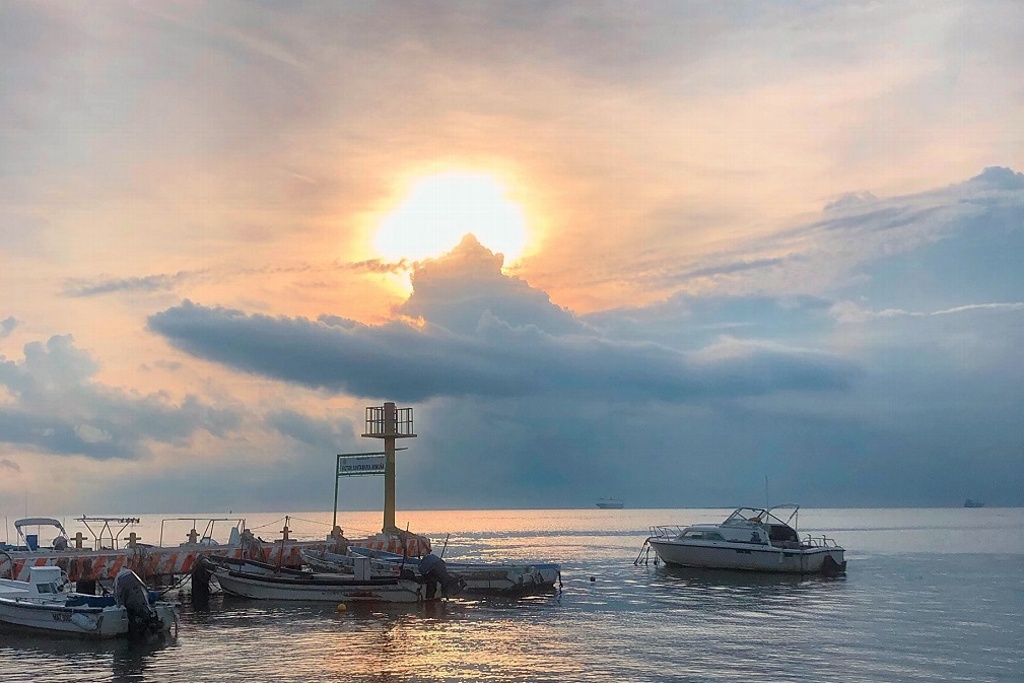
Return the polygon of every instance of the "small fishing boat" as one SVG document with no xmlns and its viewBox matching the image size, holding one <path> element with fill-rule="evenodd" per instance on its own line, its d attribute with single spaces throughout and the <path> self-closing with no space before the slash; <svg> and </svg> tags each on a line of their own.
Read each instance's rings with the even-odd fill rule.
<svg viewBox="0 0 1024 683">
<path fill-rule="evenodd" d="M 621 509 L 625 506 L 621 499 L 611 498 L 599 498 L 596 502 L 597 507 L 601 509 Z"/>
<path fill-rule="evenodd" d="M 356 602 L 414 603 L 437 599 L 436 590 L 440 576 L 436 573 L 425 579 L 417 577 L 411 570 L 398 576 L 372 576 L 369 558 L 360 558 L 353 564 L 353 574 L 333 573 L 295 569 L 249 560 L 241 560 L 215 556 L 205 556 L 199 565 L 207 571 L 207 578 L 212 576 L 225 592 L 246 598 L 263 600 L 308 601 L 341 603 Z M 202 581 L 202 576 L 193 575 L 193 582 Z"/>
<path fill-rule="evenodd" d="M 177 625 L 178 618 L 174 607 L 167 603 L 156 601 L 155 595 L 149 593 L 139 577 L 127 569 L 122 569 L 114 581 L 114 595 L 96 596 L 74 592 L 66 575 L 59 566 L 32 566 L 28 582 L 0 578 L 0 623 L 54 633 L 103 638 L 122 636 L 143 637 L 159 634 Z"/>
<path fill-rule="evenodd" d="M 670 565 L 709 569 L 724 569 L 779 573 L 836 575 L 845 573 L 844 549 L 833 540 L 824 536 L 813 538 L 809 536 L 801 540 L 796 530 L 797 505 L 781 505 L 767 509 L 747 507 L 736 508 L 721 524 L 699 524 L 686 527 L 670 526 L 653 527 L 635 563 L 639 563 L 645 549 L 653 549 L 660 560 Z M 780 516 L 783 510 L 792 510 L 785 522 Z"/>
<path fill-rule="evenodd" d="M 447 595 L 464 594 L 514 594 L 521 595 L 552 591 L 556 582 L 560 580 L 560 566 L 555 563 L 530 563 L 522 564 L 503 562 L 467 562 L 453 560 L 445 562 L 447 574 L 453 579 L 441 588 Z M 401 572 L 411 570 L 418 576 L 423 576 L 425 566 L 427 572 L 441 557 L 429 553 L 421 558 L 408 558 L 397 554 L 358 547 L 350 547 L 347 553 L 334 553 L 322 550 L 303 550 L 301 554 L 305 562 L 316 571 L 351 573 L 352 562 L 361 557 L 370 558 L 370 572 L 376 576 L 397 576 Z"/>
</svg>

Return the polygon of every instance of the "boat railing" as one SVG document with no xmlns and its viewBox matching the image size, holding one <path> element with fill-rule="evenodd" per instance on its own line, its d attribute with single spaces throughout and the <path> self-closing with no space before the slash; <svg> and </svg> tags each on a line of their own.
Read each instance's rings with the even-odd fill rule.
<svg viewBox="0 0 1024 683">
<path fill-rule="evenodd" d="M 84 525 L 94 537 L 94 550 L 115 550 L 119 547 L 118 540 L 127 528 L 141 523 L 141 519 L 136 517 L 108 517 L 84 516 L 75 519 Z M 98 530 L 93 528 L 90 523 L 97 525 Z M 82 541 L 81 535 L 77 540 L 79 545 Z M 128 540 L 126 537 L 121 540 Z"/>
<path fill-rule="evenodd" d="M 649 537 L 653 538 L 664 539 L 675 538 L 682 535 L 684 528 L 678 525 L 658 525 L 649 527 Z"/>
<path fill-rule="evenodd" d="M 823 535 L 816 537 L 807 534 L 802 543 L 803 546 L 808 547 L 833 548 L 840 548 L 839 544 L 833 539 Z"/>
<path fill-rule="evenodd" d="M 170 522 L 191 522 L 191 530 L 185 535 L 186 541 L 180 545 L 216 546 L 223 544 L 215 539 L 214 535 L 215 527 L 218 522 L 227 523 L 230 529 L 227 545 L 238 543 L 241 533 L 246 527 L 245 518 L 227 517 L 178 517 L 161 519 L 160 532 L 158 543 L 160 547 L 164 546 L 165 525 Z M 202 523 L 206 523 L 202 532 L 198 531 Z M 221 528 L 225 527 L 222 523 Z"/>
</svg>

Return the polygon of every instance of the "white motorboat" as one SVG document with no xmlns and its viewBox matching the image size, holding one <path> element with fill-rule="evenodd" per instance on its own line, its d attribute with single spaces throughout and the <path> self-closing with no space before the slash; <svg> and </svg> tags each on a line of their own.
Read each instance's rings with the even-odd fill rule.
<svg viewBox="0 0 1024 683">
<path fill-rule="evenodd" d="M 410 572 L 402 576 L 374 577 L 370 571 L 368 557 L 355 562 L 353 574 L 320 572 L 292 569 L 250 560 L 238 560 L 217 556 L 205 556 L 201 564 L 226 593 L 252 599 L 345 603 L 353 602 L 415 603 L 435 599 L 428 584 L 418 579 Z M 202 579 L 193 574 L 193 583 Z"/>
<path fill-rule="evenodd" d="M 813 538 L 809 535 L 801 540 L 796 529 L 797 505 L 781 505 L 767 509 L 748 507 L 737 508 L 721 524 L 698 524 L 682 528 L 675 526 L 653 527 L 644 547 L 653 549 L 660 560 L 670 565 L 711 569 L 745 570 L 761 572 L 832 575 L 845 573 L 844 549 L 833 540 L 824 536 Z M 783 510 L 791 510 L 785 522 L 781 517 Z"/>
<path fill-rule="evenodd" d="M 173 605 L 153 600 L 139 578 L 131 570 L 123 569 L 114 582 L 114 596 L 95 596 L 74 592 L 66 575 L 59 566 L 32 566 L 28 582 L 0 578 L 0 623 L 50 632 L 101 638 L 124 636 L 146 636 L 170 630 L 177 622 L 177 615 Z"/>
<path fill-rule="evenodd" d="M 506 594 L 530 594 L 551 591 L 560 577 L 560 566 L 555 563 L 466 562 L 455 560 L 444 561 L 446 573 L 452 578 L 441 586 L 446 596 L 458 593 L 479 594 L 491 593 Z M 323 551 L 303 550 L 301 554 L 308 565 L 318 571 L 350 572 L 353 561 L 360 557 L 368 557 L 371 561 L 371 572 L 377 576 L 396 576 L 403 570 L 413 570 L 417 576 L 429 575 L 429 570 L 436 566 L 440 558 L 430 553 L 421 558 L 408 558 L 398 554 L 350 546 L 346 554 Z"/>
</svg>

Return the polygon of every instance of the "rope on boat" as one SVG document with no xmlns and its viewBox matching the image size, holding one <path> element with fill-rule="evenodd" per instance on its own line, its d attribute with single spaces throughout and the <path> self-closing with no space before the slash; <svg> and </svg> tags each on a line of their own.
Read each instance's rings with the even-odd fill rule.
<svg viewBox="0 0 1024 683">
<path fill-rule="evenodd" d="M 248 527 L 252 530 L 257 530 L 265 528 L 271 526 L 275 526 L 283 522 L 287 518 L 283 517 L 282 518 L 266 524 L 254 527 Z"/>
<path fill-rule="evenodd" d="M 648 564 L 648 557 L 644 556 L 645 550 L 649 550 L 649 545 L 648 540 L 645 540 L 639 551 L 637 556 L 633 562 L 634 566 L 637 566 L 641 564 Z M 644 555 L 643 559 L 640 558 Z"/>
<path fill-rule="evenodd" d="M 634 566 L 643 565 L 648 565 L 650 562 L 650 553 L 652 548 L 649 542 L 650 540 L 649 536 L 644 542 L 637 556 L 633 562 Z M 659 560 L 657 554 L 655 554 L 654 564 L 658 566 Z"/>
<path fill-rule="evenodd" d="M 309 520 L 292 516 L 291 515 L 291 519 L 296 520 L 307 523 L 322 526 L 328 528 L 330 528 L 331 525 L 327 523 L 313 520 Z"/>
</svg>

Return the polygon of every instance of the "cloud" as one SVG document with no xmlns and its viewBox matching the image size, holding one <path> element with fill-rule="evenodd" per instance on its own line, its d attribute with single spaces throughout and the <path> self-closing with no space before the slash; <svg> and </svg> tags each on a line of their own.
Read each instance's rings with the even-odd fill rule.
<svg viewBox="0 0 1024 683">
<path fill-rule="evenodd" d="M 355 274 L 395 274 L 407 272 L 410 264 L 403 259 L 394 263 L 376 258 L 353 262 L 335 261 L 316 264 L 303 264 L 288 266 L 270 266 L 247 268 L 215 268 L 167 273 L 159 273 L 143 276 L 124 278 L 74 278 L 66 280 L 63 285 L 63 295 L 73 298 L 87 298 L 126 293 L 162 293 L 175 291 L 185 286 L 204 281 L 237 282 L 249 279 L 264 281 L 267 276 L 284 275 L 309 275 L 315 273 L 345 272 Z"/>
<path fill-rule="evenodd" d="M 188 274 L 180 272 L 172 275 L 160 274 L 140 277 L 109 279 L 88 283 L 77 280 L 70 280 L 65 285 L 65 295 L 72 297 L 90 297 L 120 292 L 154 292 L 173 291 L 176 285 L 186 278 Z"/>
<path fill-rule="evenodd" d="M 897 309 L 885 309 L 877 311 L 866 309 L 850 301 L 836 302 L 829 311 L 840 323 L 862 323 L 875 318 L 947 316 L 982 311 L 995 312 L 1018 312 L 1024 310 L 1024 302 L 971 304 L 948 309 L 932 311 L 908 311 Z"/>
<path fill-rule="evenodd" d="M 268 413 L 264 418 L 267 426 L 283 435 L 314 447 L 320 453 L 329 453 L 344 443 L 351 442 L 355 434 L 354 426 L 348 421 L 343 419 L 318 419 L 293 410 L 281 410 Z"/>
<path fill-rule="evenodd" d="M 1002 190 L 1024 190 L 1024 173 L 1016 172 L 1009 168 L 993 166 L 985 168 L 982 173 L 972 178 L 969 182 L 989 189 Z"/>
<path fill-rule="evenodd" d="M 501 259 L 469 236 L 446 256 L 412 265 L 414 290 L 388 323 L 367 324 L 331 311 L 312 317 L 262 314 L 186 301 L 149 316 L 149 330 L 192 356 L 289 385 L 290 406 L 276 402 L 222 411 L 192 397 L 173 403 L 161 395 L 139 397 L 96 384 L 97 361 L 63 336 L 27 346 L 24 363 L 0 363 L 0 382 L 16 400 L 0 409 L 0 431 L 10 443 L 36 452 L 139 460 L 160 443 L 181 451 L 203 432 L 206 458 L 192 466 L 204 483 L 189 490 L 195 501 L 238 487 L 239 476 L 264 505 L 320 507 L 323 493 L 308 486 L 329 470 L 333 453 L 362 450 L 355 425 L 344 417 L 325 416 L 317 401 L 364 396 L 415 405 L 420 435 L 400 465 L 403 506 L 502 506 L 589 505 L 598 495 L 623 495 L 633 504 L 677 506 L 681 481 L 691 505 L 760 498 L 766 473 L 776 495 L 811 505 L 934 504 L 973 495 L 1011 500 L 1020 495 L 1000 485 L 1019 471 L 1020 438 L 1005 428 L 1024 399 L 1024 377 L 1015 360 L 1024 341 L 1024 288 L 1013 258 L 1021 235 L 1015 174 L 982 175 L 961 184 L 896 198 L 860 197 L 772 238 L 763 238 L 687 271 L 717 285 L 706 292 L 681 291 L 655 304 L 577 315 L 525 280 L 503 273 Z M 154 493 L 138 500 L 180 506 L 182 494 L 158 493 L 169 481 L 165 473 L 148 472 L 133 479 Z M 347 498 L 353 505 L 378 505 L 372 486 Z M 188 362 L 175 357 L 146 365 L 188 372 Z M 812 267 L 823 279 L 805 277 Z"/>
<path fill-rule="evenodd" d="M 824 212 L 830 212 L 840 210 L 848 210 L 855 209 L 878 202 L 878 199 L 873 193 L 866 192 L 856 192 L 846 193 L 825 205 Z"/>
<path fill-rule="evenodd" d="M 949 186 L 903 195 L 880 197 L 866 191 L 847 193 L 827 204 L 820 213 L 789 221 L 776 230 L 736 242 L 729 242 L 710 253 L 689 254 L 672 249 L 655 249 L 632 259 L 628 270 L 598 277 L 586 270 L 579 278 L 593 287 L 615 285 L 633 291 L 662 293 L 658 300 L 684 296 L 699 298 L 732 297 L 794 297 L 807 296 L 843 298 L 854 292 L 883 300 L 908 286 L 924 294 L 948 292 L 947 306 L 970 303 L 953 299 L 958 292 L 970 299 L 981 297 L 1005 300 L 1015 298 L 1008 290 L 1019 291 L 1022 270 L 1010 267 L 1009 261 L 1024 250 L 1024 233 L 1017 228 L 1024 222 L 1024 175 L 1007 168 L 991 167 L 972 178 Z M 676 224 L 676 230 L 690 230 L 687 224 Z"/>
<path fill-rule="evenodd" d="M 685 402 L 702 398 L 759 395 L 780 391 L 845 390 L 856 375 L 855 365 L 826 353 L 742 343 L 719 346 L 694 356 L 657 343 L 604 340 L 568 311 L 551 304 L 547 295 L 499 272 L 500 259 L 468 238 L 454 251 L 413 271 L 414 292 L 399 312 L 421 316 L 423 325 L 394 321 L 374 327 L 327 316 L 315 321 L 304 318 L 275 317 L 186 302 L 149 317 L 149 328 L 186 352 L 239 370 L 315 388 L 366 397 L 387 397 L 403 401 L 421 401 L 436 397 L 471 396 L 490 398 L 556 396 L 623 401 Z"/>
<path fill-rule="evenodd" d="M 75 346 L 72 337 L 52 336 L 46 343 L 32 342 L 24 346 L 24 360 L 20 362 L 0 357 L 0 385 L 10 393 L 11 400 L 0 404 L 0 442 L 51 454 L 80 455 L 95 459 L 138 459 L 148 456 L 150 442 L 183 445 L 199 430 L 222 437 L 239 425 L 240 417 L 236 412 L 210 407 L 193 396 L 186 396 L 178 405 L 159 394 L 141 396 L 102 385 L 93 380 L 99 366 L 89 354 Z"/>
<path fill-rule="evenodd" d="M 10 470 L 14 472 L 20 472 L 21 470 L 20 466 L 15 462 L 11 460 L 3 457 L 0 461 L 0 468 Z"/>
<path fill-rule="evenodd" d="M 699 296 L 812 296 L 840 298 L 854 291 L 883 306 L 911 292 L 934 298 L 943 308 L 976 303 L 978 298 L 1014 301 L 1023 292 L 1024 274 L 1011 263 L 1024 248 L 1024 175 L 1005 168 L 991 167 L 969 180 L 942 188 L 906 195 L 880 198 L 868 193 L 852 193 L 827 205 L 818 218 L 745 242 L 742 246 L 703 260 L 715 263 L 694 270 L 685 264 L 664 267 L 653 285 L 662 288 L 674 282 L 676 289 Z M 930 303 L 922 299 L 907 302 L 925 308 Z M 698 288 L 687 286 L 695 279 L 702 280 Z"/>
<path fill-rule="evenodd" d="M 466 235 L 460 243 L 446 255 L 417 264 L 411 276 L 413 291 L 406 302 L 397 309 L 399 313 L 412 317 L 421 317 L 450 332 L 462 335 L 473 334 L 486 312 L 514 328 L 528 325 L 554 335 L 586 333 L 590 330 L 568 309 L 554 305 L 546 293 L 532 287 L 523 280 L 502 274 L 502 256 L 484 248 L 473 235 Z"/>
<path fill-rule="evenodd" d="M 764 3 L 736 7 L 720 3 L 380 3 L 353 11 L 347 3 L 103 5 L 57 9 L 41 2 L 0 5 L 0 165 L 2 290 L 13 294 L 3 341 L 35 331 L 24 359 L 0 362 L 0 436 L 28 475 L 85 461 L 100 478 L 128 470 L 148 487 L 140 503 L 215 500 L 218 492 L 284 505 L 305 495 L 301 478 L 317 481 L 316 454 L 337 451 L 355 395 L 412 401 L 426 419 L 405 500 L 586 505 L 620 482 L 648 505 L 761 499 L 763 474 L 789 478 L 800 502 L 855 503 L 877 494 L 889 502 L 943 504 L 962 479 L 997 487 L 1020 480 L 1019 398 L 1022 283 L 1021 117 L 1020 3 L 938 4 Z M 450 166 L 499 174 L 530 220 L 532 248 L 513 270 L 470 241 L 435 262 L 374 260 L 368 234 L 414 178 Z M 414 269 L 414 291 L 403 303 L 387 285 L 405 268 Z M 70 348 L 49 350 L 47 338 L 74 331 Z M 172 454 L 202 474 L 166 472 Z"/>
</svg>

